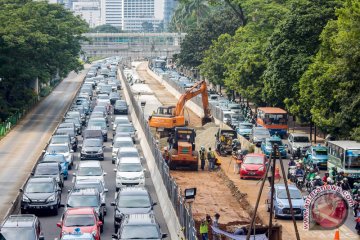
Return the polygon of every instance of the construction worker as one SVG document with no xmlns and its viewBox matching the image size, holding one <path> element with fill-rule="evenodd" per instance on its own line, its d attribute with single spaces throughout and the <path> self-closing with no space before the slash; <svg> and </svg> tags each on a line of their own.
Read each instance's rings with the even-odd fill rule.
<svg viewBox="0 0 360 240">
<path fill-rule="evenodd" d="M 202 240 L 208 240 L 208 226 L 209 222 L 205 219 L 202 219 L 200 226 L 200 234 L 202 238 Z"/>
<path fill-rule="evenodd" d="M 162 148 L 164 149 L 163 155 L 164 161 L 165 159 L 166 164 L 168 164 L 170 156 L 168 151 L 167 147 Z"/>
<path fill-rule="evenodd" d="M 208 160 L 209 164 L 209 171 L 210 171 L 214 170 L 215 162 L 215 154 L 211 149 L 211 147 L 209 147 L 207 155 Z"/>
<path fill-rule="evenodd" d="M 167 140 L 168 144 L 168 148 L 171 149 L 172 149 L 173 144 L 174 140 L 173 134 L 170 134 Z"/>
<path fill-rule="evenodd" d="M 204 170 L 206 157 L 206 151 L 204 146 L 201 146 L 199 153 L 201 162 L 201 169 Z"/>
<path fill-rule="evenodd" d="M 220 215 L 219 213 L 215 213 L 214 218 L 212 225 L 213 227 L 218 228 L 219 228 L 219 221 Z M 221 238 L 221 236 L 220 235 L 213 231 L 213 240 L 220 240 Z"/>
<path fill-rule="evenodd" d="M 220 142 L 223 143 L 225 142 L 225 135 L 221 135 L 220 138 Z"/>
</svg>

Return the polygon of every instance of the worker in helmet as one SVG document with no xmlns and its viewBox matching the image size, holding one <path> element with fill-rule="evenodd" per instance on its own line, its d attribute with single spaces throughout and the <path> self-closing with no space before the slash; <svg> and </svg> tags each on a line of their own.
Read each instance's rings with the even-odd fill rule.
<svg viewBox="0 0 360 240">
<path fill-rule="evenodd" d="M 345 176 L 342 181 L 341 186 L 342 190 L 347 191 L 351 191 L 351 188 L 347 178 Z"/>
<path fill-rule="evenodd" d="M 201 169 L 204 170 L 205 166 L 206 155 L 206 151 L 204 146 L 201 146 L 199 153 L 200 157 L 201 165 Z"/>
<path fill-rule="evenodd" d="M 325 185 L 324 184 L 320 176 L 318 175 L 317 175 L 314 180 L 314 184 L 313 185 L 315 188 L 318 187 Z"/>
<path fill-rule="evenodd" d="M 168 149 L 169 148 L 165 147 L 162 149 L 164 150 L 163 153 L 163 157 L 166 163 L 167 164 L 168 164 L 170 156 L 168 150 Z"/>
</svg>

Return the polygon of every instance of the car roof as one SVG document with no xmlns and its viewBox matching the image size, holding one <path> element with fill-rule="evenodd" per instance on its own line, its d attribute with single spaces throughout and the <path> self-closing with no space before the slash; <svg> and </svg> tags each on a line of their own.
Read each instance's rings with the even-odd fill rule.
<svg viewBox="0 0 360 240">
<path fill-rule="evenodd" d="M 120 119 L 125 119 L 129 120 L 128 116 L 126 115 L 119 115 L 114 117 L 116 118 L 113 120 Z"/>
<path fill-rule="evenodd" d="M 53 184 L 54 180 L 52 177 L 30 177 L 28 181 L 29 182 L 52 182 Z"/>
<path fill-rule="evenodd" d="M 147 225 L 152 224 L 150 225 L 156 224 L 155 216 L 152 214 L 129 214 L 131 215 L 126 215 L 124 222 L 124 225 Z"/>
<path fill-rule="evenodd" d="M 279 189 L 285 189 L 285 184 L 281 183 L 283 184 L 276 184 L 275 183 L 274 188 Z M 296 186 L 292 184 L 288 184 L 288 188 L 292 190 L 294 189 L 299 190 Z"/>
<path fill-rule="evenodd" d="M 250 153 L 248 154 L 244 157 L 253 156 L 258 156 L 263 157 L 266 155 L 262 153 Z"/>
<path fill-rule="evenodd" d="M 141 162 L 140 158 L 134 157 L 125 157 L 121 158 L 120 164 L 121 163 L 126 163 L 124 164 L 130 163 L 128 164 L 133 163 L 141 163 Z"/>
<path fill-rule="evenodd" d="M 75 185 L 78 184 L 87 183 L 91 184 L 89 183 L 101 183 L 103 182 L 99 179 L 76 179 L 75 181 Z"/>
<path fill-rule="evenodd" d="M 315 145 L 317 146 L 312 146 L 312 149 L 316 150 L 320 150 L 327 151 L 327 147 L 320 145 Z"/>
<path fill-rule="evenodd" d="M 81 189 L 74 189 L 69 193 L 69 197 L 71 195 L 98 195 L 99 193 L 97 189 L 95 188 L 83 188 Z"/>
<path fill-rule="evenodd" d="M 100 162 L 96 161 L 80 161 L 79 166 L 80 167 L 88 166 L 91 167 L 101 167 L 101 166 Z"/>
<path fill-rule="evenodd" d="M 66 143 L 51 143 L 47 146 L 49 147 L 50 146 L 68 146 L 66 147 L 70 146 Z"/>
<path fill-rule="evenodd" d="M 54 161 L 55 162 L 40 162 L 37 164 L 37 168 L 39 166 L 59 166 L 59 163 Z"/>
<path fill-rule="evenodd" d="M 68 215 L 71 214 L 94 214 L 94 209 L 90 207 L 86 207 L 82 208 L 71 208 L 67 209 L 66 213 L 64 213 Z"/>
<path fill-rule="evenodd" d="M 31 214 L 20 214 L 18 215 L 11 215 L 7 218 L 2 226 L 3 227 L 33 227 L 35 222 L 36 222 L 37 217 L 35 215 Z"/>
<path fill-rule="evenodd" d="M 123 136 L 119 136 L 121 137 L 116 137 L 114 140 L 114 142 L 120 141 L 124 142 L 127 141 L 131 141 L 132 143 L 132 138 L 131 137 Z"/>
<path fill-rule="evenodd" d="M 138 152 L 138 149 L 135 147 L 120 147 L 119 150 L 119 152 L 136 152 L 134 151 Z"/>
<path fill-rule="evenodd" d="M 149 195 L 149 194 L 148 190 L 144 187 L 125 187 L 127 188 L 123 188 L 119 190 L 118 194 L 123 195 Z"/>
</svg>

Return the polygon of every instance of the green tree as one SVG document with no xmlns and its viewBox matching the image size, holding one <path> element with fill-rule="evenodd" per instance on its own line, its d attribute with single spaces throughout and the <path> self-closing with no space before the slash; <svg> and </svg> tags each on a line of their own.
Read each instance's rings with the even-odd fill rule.
<svg viewBox="0 0 360 240">
<path fill-rule="evenodd" d="M 310 111 L 312 119 L 317 126 L 337 136 L 348 138 L 351 133 L 353 138 L 357 138 L 359 134 L 360 110 L 360 42 L 360 5 L 358 1 L 352 0 L 344 1 L 344 7 L 336 10 L 337 20 L 330 20 L 321 34 L 321 47 L 315 58 L 314 62 L 304 74 L 300 81 L 300 109 L 305 111 L 304 107 L 311 107 Z"/>
<path fill-rule="evenodd" d="M 66 76 L 72 70 L 78 71 L 83 68 L 78 59 L 79 53 L 81 49 L 80 41 L 85 40 L 81 35 L 88 30 L 87 25 L 80 17 L 75 17 L 71 12 L 56 4 L 49 4 L 45 2 L 40 2 L 9 0 L 0 0 L 0 95 L 1 107 L 0 114 L 2 118 L 24 105 L 34 94 L 32 87 L 34 80 L 38 78 L 42 82 L 47 83 L 51 77 L 58 73 L 62 77 Z"/>
<path fill-rule="evenodd" d="M 308 67 L 312 62 L 313 57 L 319 49 L 320 42 L 319 37 L 324 27 L 329 20 L 335 18 L 335 10 L 337 0 L 306 0 L 304 1 L 296 1 L 291 5 L 290 12 L 286 17 L 276 28 L 270 39 L 270 43 L 266 52 L 266 57 L 269 62 L 263 76 L 264 86 L 262 93 L 267 104 L 273 106 L 285 107 L 284 100 L 292 113 L 298 113 L 296 106 L 290 108 L 297 101 L 299 89 L 299 80 Z"/>
<path fill-rule="evenodd" d="M 109 24 L 105 24 L 103 25 L 97 26 L 93 28 L 90 29 L 90 32 L 97 33 L 119 33 L 122 31 L 117 27 L 113 26 Z"/>
</svg>

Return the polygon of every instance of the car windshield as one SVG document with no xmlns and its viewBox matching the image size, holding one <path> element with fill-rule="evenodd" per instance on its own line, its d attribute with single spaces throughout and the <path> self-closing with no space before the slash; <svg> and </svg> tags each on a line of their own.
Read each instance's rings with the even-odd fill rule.
<svg viewBox="0 0 360 240">
<path fill-rule="evenodd" d="M 138 152 L 136 151 L 119 151 L 119 158 L 128 157 L 139 157 Z"/>
<path fill-rule="evenodd" d="M 240 124 L 239 127 L 241 129 L 252 129 L 253 125 L 252 127 L 252 124 Z"/>
<path fill-rule="evenodd" d="M 260 135 L 269 135 L 269 131 L 266 129 L 255 129 L 254 132 L 255 134 Z"/>
<path fill-rule="evenodd" d="M 69 141 L 70 141 L 68 136 L 63 136 L 60 135 L 52 137 L 51 142 L 52 143 L 56 143 L 54 144 L 59 143 L 69 143 Z"/>
<path fill-rule="evenodd" d="M 99 94 L 98 97 L 98 99 L 109 99 L 109 96 L 105 94 Z"/>
<path fill-rule="evenodd" d="M 269 140 L 266 141 L 266 145 L 269 146 L 271 146 L 273 144 L 277 144 L 278 146 L 282 146 L 283 144 L 281 140 L 274 140 L 272 139 L 271 141 Z"/>
<path fill-rule="evenodd" d="M 42 160 L 43 161 L 48 162 L 55 161 L 61 163 L 67 162 L 66 161 L 66 160 L 64 156 L 62 155 L 45 155 Z"/>
<path fill-rule="evenodd" d="M 74 188 L 77 189 L 86 189 L 90 188 L 97 189 L 100 193 L 103 192 L 103 187 L 101 183 L 100 182 L 98 183 L 77 183 Z"/>
<path fill-rule="evenodd" d="M 102 146 L 102 144 L 101 140 L 97 139 L 87 139 L 85 140 L 83 145 L 87 147 L 98 147 Z"/>
<path fill-rule="evenodd" d="M 75 208 L 76 207 L 98 207 L 99 205 L 99 200 L 97 196 L 95 195 L 71 195 L 68 200 L 67 206 Z"/>
<path fill-rule="evenodd" d="M 263 157 L 255 156 L 246 156 L 246 157 L 244 161 L 245 164 L 263 164 L 264 162 L 264 161 Z"/>
<path fill-rule="evenodd" d="M 295 189 L 289 189 L 291 199 L 302 199 L 302 196 L 299 190 Z M 279 189 L 277 195 L 278 198 L 281 199 L 287 199 L 287 194 L 285 189 Z"/>
<path fill-rule="evenodd" d="M 310 142 L 308 137 L 306 136 L 295 136 L 294 138 L 294 142 Z"/>
<path fill-rule="evenodd" d="M 129 122 L 129 120 L 127 119 L 115 119 L 114 123 L 115 125 L 122 124 L 128 124 Z"/>
<path fill-rule="evenodd" d="M 52 153 L 65 153 L 69 152 L 69 148 L 67 146 L 63 146 L 49 145 L 47 149 L 47 152 Z"/>
<path fill-rule="evenodd" d="M 345 167 L 348 168 L 353 168 L 360 169 L 360 150 L 356 149 L 358 150 L 346 150 L 345 159 Z"/>
<path fill-rule="evenodd" d="M 324 156 L 328 155 L 327 152 L 327 150 L 315 150 L 314 153 L 314 155 L 320 156 L 318 155 Z"/>
<path fill-rule="evenodd" d="M 156 225 L 125 225 L 123 229 L 122 230 L 121 235 L 122 239 L 160 239 L 161 237 L 159 233 L 159 231 Z"/>
<path fill-rule="evenodd" d="M 49 193 L 54 192 L 54 184 L 50 182 L 29 182 L 26 187 L 25 193 Z"/>
<path fill-rule="evenodd" d="M 119 172 L 138 172 L 142 171 L 142 167 L 140 163 L 120 163 L 117 168 Z"/>
<path fill-rule="evenodd" d="M 36 239 L 35 232 L 36 231 L 32 228 L 28 227 L 23 227 L 9 228 L 3 227 L 2 229 L 1 227 L 0 239 L 11 240 L 11 239 L 26 240 L 32 240 Z M 2 236 L 4 238 L 1 238 L 1 234 Z"/>
<path fill-rule="evenodd" d="M 118 197 L 118 207 L 121 208 L 147 208 L 151 207 L 151 203 L 149 198 L 148 195 L 120 195 L 120 197 Z"/>
<path fill-rule="evenodd" d="M 117 101 L 115 104 L 117 106 L 126 106 L 126 102 L 121 101 Z"/>
<path fill-rule="evenodd" d="M 131 141 L 118 141 L 114 142 L 113 146 L 114 148 L 127 147 L 133 147 L 133 142 Z"/>
<path fill-rule="evenodd" d="M 116 132 L 134 132 L 134 128 L 131 126 L 122 126 L 118 125 L 116 129 Z"/>
<path fill-rule="evenodd" d="M 103 174 L 102 169 L 99 167 L 80 167 L 78 170 L 77 175 L 80 176 L 99 176 Z"/>
<path fill-rule="evenodd" d="M 96 106 L 95 108 L 94 106 L 93 112 L 106 112 L 106 108 L 101 106 Z"/>
<path fill-rule="evenodd" d="M 35 175 L 55 175 L 59 173 L 59 168 L 55 166 L 42 166 L 40 165 L 36 168 Z"/>
<path fill-rule="evenodd" d="M 88 124 L 88 126 L 99 126 L 103 129 L 106 129 L 107 127 L 106 122 L 104 121 L 92 121 L 90 120 Z"/>
<path fill-rule="evenodd" d="M 89 214 L 88 215 L 82 214 L 84 215 L 67 215 L 64 222 L 64 226 L 68 227 L 83 226 L 93 226 L 95 225 L 95 221 L 94 216 Z"/>
</svg>

